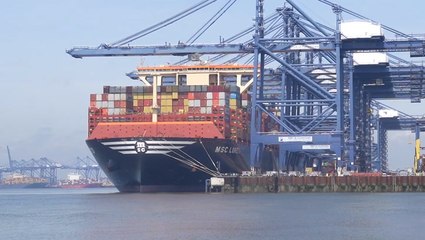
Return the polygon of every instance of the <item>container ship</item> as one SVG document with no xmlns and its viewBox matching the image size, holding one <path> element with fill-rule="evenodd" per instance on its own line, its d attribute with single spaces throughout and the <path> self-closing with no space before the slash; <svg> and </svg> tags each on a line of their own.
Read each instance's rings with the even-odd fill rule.
<svg viewBox="0 0 425 240">
<path fill-rule="evenodd" d="M 90 101 L 87 145 L 105 173 L 120 192 L 189 192 L 204 191 L 206 179 L 219 176 L 239 174 L 250 169 L 249 162 L 249 97 L 248 90 L 253 80 L 253 65 L 193 65 L 191 66 L 172 66 L 138 67 L 137 72 L 137 79 L 141 81 L 141 86 L 104 86 L 102 94 L 90 94 Z"/>
<path fill-rule="evenodd" d="M 91 188 L 95 188 L 102 187 L 102 183 L 93 179 L 81 178 L 83 177 L 79 174 L 75 173 L 72 173 L 67 175 L 67 179 L 65 180 L 60 181 L 58 186 L 59 188 L 68 189 L 72 189 Z"/>
<path fill-rule="evenodd" d="M 48 183 L 47 179 L 34 177 L 26 176 L 18 173 L 14 173 L 2 179 L 0 179 L 0 189 L 19 188 L 44 188 L 48 187 Z"/>
</svg>

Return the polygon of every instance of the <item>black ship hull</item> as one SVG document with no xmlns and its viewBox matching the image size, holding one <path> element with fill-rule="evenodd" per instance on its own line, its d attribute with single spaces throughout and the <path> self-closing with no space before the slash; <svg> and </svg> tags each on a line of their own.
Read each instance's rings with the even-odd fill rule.
<svg viewBox="0 0 425 240">
<path fill-rule="evenodd" d="M 246 161 L 249 155 L 249 146 L 245 144 L 237 144 L 231 140 L 221 139 L 190 139 L 186 138 L 166 139 L 139 138 L 123 139 L 91 139 L 86 141 L 95 158 L 105 173 L 120 192 L 197 192 L 205 190 L 205 181 L 213 176 L 239 173 L 249 170 L 249 165 Z"/>
<path fill-rule="evenodd" d="M 48 183 L 40 182 L 42 183 L 25 183 L 7 184 L 0 184 L 0 189 L 6 189 L 23 188 L 27 189 L 34 188 L 46 188 L 48 187 Z"/>
</svg>

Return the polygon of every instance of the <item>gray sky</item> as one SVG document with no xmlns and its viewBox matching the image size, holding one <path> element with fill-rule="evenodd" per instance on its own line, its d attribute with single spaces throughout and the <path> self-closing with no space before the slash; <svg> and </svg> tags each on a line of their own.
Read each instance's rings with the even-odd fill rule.
<svg viewBox="0 0 425 240">
<path fill-rule="evenodd" d="M 140 0 L 105 1 L 99 0 L 80 0 L 68 1 L 46 0 L 35 1 L 27 0 L 15 1 L 5 0 L 0 2 L 2 13 L 0 15 L 1 43 L 0 72 L 1 89 L 0 102 L 0 166 L 5 166 L 7 162 L 6 146 L 10 146 L 14 160 L 46 157 L 54 161 L 65 163 L 75 162 L 77 156 L 84 157 L 90 154 L 84 141 L 87 136 L 87 111 L 90 93 L 101 93 L 103 85 L 137 85 L 124 75 L 135 69 L 142 61 L 144 65 L 161 64 L 179 59 L 126 57 L 75 59 L 66 54 L 64 50 L 77 46 L 97 46 L 103 43 L 111 43 L 156 23 L 201 0 L 158 0 L 154 1 Z M 347 8 L 406 33 L 425 33 L 424 1 L 420 0 L 392 1 L 386 0 L 340 0 L 335 2 Z M 255 0 L 239 0 L 222 20 L 198 42 L 203 43 L 218 43 L 220 35 L 225 38 L 252 25 L 255 12 Z M 185 41 L 204 23 L 205 16 L 211 16 L 211 12 L 204 11 L 172 27 L 140 40 L 135 44 L 142 45 L 162 44 L 166 42 L 176 43 L 180 40 Z M 389 145 L 390 169 L 411 167 L 413 155 L 413 134 L 405 132 L 390 133 Z M 315 0 L 301 1 L 294 0 L 313 18 L 326 24 L 334 25 L 334 15 L 329 7 Z M 406 102 L 395 104 L 406 113 L 420 115 L 425 114 L 425 104 L 411 104 Z M 265 0 L 266 16 L 283 2 L 275 0 Z"/>
</svg>

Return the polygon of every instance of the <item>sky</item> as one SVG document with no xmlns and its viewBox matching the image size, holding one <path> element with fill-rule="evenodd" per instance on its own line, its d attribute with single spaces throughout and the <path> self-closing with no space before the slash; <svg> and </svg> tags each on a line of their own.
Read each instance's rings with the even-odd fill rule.
<svg viewBox="0 0 425 240">
<path fill-rule="evenodd" d="M 90 93 L 101 93 L 103 85 L 137 85 L 137 82 L 131 80 L 124 74 L 132 71 L 139 65 L 156 65 L 181 59 L 180 58 L 140 57 L 107 57 L 76 59 L 66 54 L 65 50 L 77 46 L 97 46 L 101 44 L 114 42 L 161 21 L 201 1 L 199 0 L 157 0 L 153 1 L 141 0 L 123 0 L 119 1 L 89 0 L 58 1 L 54 0 L 24 0 L 18 1 L 4 0 L 0 2 L 2 13 L 0 17 L 0 45 L 2 49 L 0 59 L 0 166 L 7 166 L 7 155 L 6 146 L 10 147 L 13 159 L 38 159 L 42 157 L 65 164 L 75 163 L 77 157 L 92 156 L 85 144 L 87 133 L 87 113 Z M 384 0 L 335 0 L 334 2 L 386 25 L 406 33 L 425 33 L 424 1 L 420 0 L 392 1 Z M 220 21 L 197 42 L 201 43 L 217 43 L 221 37 L 230 36 L 252 25 L 255 14 L 255 0 L 239 0 Z M 207 9 L 164 30 L 136 41 L 134 45 L 158 45 L 166 42 L 175 44 L 180 40 L 185 41 L 205 22 L 206 16 L 211 16 L 219 4 L 215 4 Z M 408 132 L 390 132 L 389 137 L 389 161 L 390 169 L 405 169 L 412 166 L 414 136 Z M 293 0 L 315 20 L 334 26 L 336 19 L 330 7 L 315 0 Z M 392 105 L 409 114 L 418 115 L 425 115 L 425 105 L 406 102 L 392 101 Z M 271 14 L 274 9 L 282 5 L 283 0 L 265 0 L 266 15 Z"/>
</svg>

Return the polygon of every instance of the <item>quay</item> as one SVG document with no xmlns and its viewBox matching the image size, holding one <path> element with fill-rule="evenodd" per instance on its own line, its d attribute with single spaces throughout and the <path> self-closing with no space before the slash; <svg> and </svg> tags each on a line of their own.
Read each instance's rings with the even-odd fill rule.
<svg viewBox="0 0 425 240">
<path fill-rule="evenodd" d="M 269 193 L 302 192 L 425 192 L 425 176 L 395 176 L 361 175 L 359 176 L 235 176 L 225 177 L 223 186 L 218 190 L 224 193 Z"/>
</svg>

